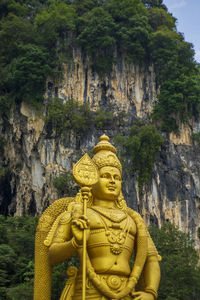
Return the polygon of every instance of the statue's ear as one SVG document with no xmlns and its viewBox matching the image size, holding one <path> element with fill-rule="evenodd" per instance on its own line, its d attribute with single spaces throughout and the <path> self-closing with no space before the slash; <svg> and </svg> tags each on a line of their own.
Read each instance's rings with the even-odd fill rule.
<svg viewBox="0 0 200 300">
<path fill-rule="evenodd" d="M 74 198 L 62 198 L 57 200 L 47 208 L 39 219 L 35 237 L 35 263 L 34 286 L 34 300 L 51 300 L 51 286 L 52 266 L 49 261 L 48 256 L 48 246 L 44 243 L 50 233 L 51 229 L 57 227 L 52 225 L 58 220 L 59 220 L 59 216 L 62 216 L 63 212 L 67 211 L 70 203 L 74 202 Z"/>
<path fill-rule="evenodd" d="M 121 209 L 126 209 L 127 208 L 126 201 L 124 199 L 122 192 L 122 190 L 121 190 L 118 198 L 116 202 L 117 207 Z"/>
</svg>

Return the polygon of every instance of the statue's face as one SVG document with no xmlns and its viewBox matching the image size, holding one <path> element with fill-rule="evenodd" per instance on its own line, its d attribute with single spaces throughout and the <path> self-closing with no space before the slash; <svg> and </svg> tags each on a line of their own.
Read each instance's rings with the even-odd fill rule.
<svg viewBox="0 0 200 300">
<path fill-rule="evenodd" d="M 104 200 L 113 200 L 117 199 L 120 193 L 121 189 L 121 176 L 120 172 L 117 168 L 108 166 L 105 166 L 100 169 L 99 173 L 100 177 L 98 182 L 97 184 L 93 186 L 92 191 L 93 196 L 96 198 Z"/>
</svg>

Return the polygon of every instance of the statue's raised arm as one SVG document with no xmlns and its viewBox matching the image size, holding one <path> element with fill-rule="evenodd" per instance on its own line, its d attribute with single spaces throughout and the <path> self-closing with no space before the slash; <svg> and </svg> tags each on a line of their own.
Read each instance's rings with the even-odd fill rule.
<svg viewBox="0 0 200 300">
<path fill-rule="evenodd" d="M 138 213 L 127 207 L 121 191 L 122 177 L 122 166 L 116 155 L 116 148 L 110 144 L 107 135 L 100 136 L 100 142 L 93 148 L 94 154 L 92 161 L 98 171 L 98 180 L 91 179 L 85 182 L 92 182 L 88 189 L 86 198 L 83 187 L 75 198 L 65 198 L 57 200 L 44 212 L 39 221 L 36 236 L 34 300 L 51 300 L 51 272 L 53 265 L 63 261 L 78 253 L 80 261 L 80 270 L 72 266 L 68 271 L 69 278 L 59 300 L 101 300 L 118 299 L 153 300 L 157 298 L 157 293 L 160 277 L 159 256 L 142 218 Z M 78 172 L 80 176 L 89 178 L 94 175 L 91 163 L 82 162 L 82 166 Z M 130 260 L 134 253 L 135 260 L 131 270 L 130 266 Z M 87 201 L 87 212 L 85 213 L 83 202 L 84 197 Z M 85 257 L 83 253 L 84 238 L 86 247 Z M 86 274 L 86 283 L 83 279 L 84 267 Z M 84 295 L 82 294 L 84 284 L 85 290 Z"/>
</svg>

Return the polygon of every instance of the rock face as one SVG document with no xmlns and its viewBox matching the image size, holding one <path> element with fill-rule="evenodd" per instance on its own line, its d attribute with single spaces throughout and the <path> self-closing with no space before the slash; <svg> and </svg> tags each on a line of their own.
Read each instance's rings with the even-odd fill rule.
<svg viewBox="0 0 200 300">
<path fill-rule="evenodd" d="M 90 61 L 83 56 L 78 49 L 74 53 L 74 62 L 64 67 L 64 78 L 58 85 L 48 79 L 46 96 L 57 96 L 66 101 L 73 98 L 83 103 L 87 103 L 94 112 L 100 107 L 107 111 L 111 110 L 118 118 L 118 124 L 114 127 L 103 131 L 96 129 L 92 130 L 84 136 L 80 137 L 71 131 L 67 132 L 65 137 L 60 139 L 47 135 L 44 124 L 45 108 L 43 116 L 23 103 L 12 111 L 8 122 L 2 126 L 2 133 L 6 142 L 4 147 L 3 164 L 8 165 L 10 170 L 9 179 L 9 192 L 2 194 L 0 199 L 1 213 L 16 215 L 30 214 L 35 215 L 40 215 L 48 205 L 58 198 L 58 194 L 52 183 L 54 178 L 63 172 L 70 172 L 74 163 L 79 159 L 84 151 L 90 152 L 101 134 L 105 131 L 111 138 L 118 133 L 126 132 L 136 119 L 147 120 L 154 104 L 157 92 L 153 67 L 141 68 L 129 64 L 119 57 L 111 73 L 102 78 L 92 71 Z M 169 221 L 177 225 L 181 230 L 191 233 L 195 240 L 198 248 L 197 230 L 200 226 L 200 171 L 199 148 L 191 143 L 191 131 L 200 131 L 198 122 L 189 126 L 180 126 L 180 136 L 172 134 L 167 138 L 165 143 L 157 157 L 150 183 L 145 187 L 143 196 L 139 196 L 136 178 L 124 171 L 124 195 L 129 205 L 143 215 L 147 224 L 154 223 L 160 225 L 165 221 Z M 120 122 L 120 115 L 123 111 L 126 122 Z M 126 167 L 131 163 L 127 156 Z"/>
</svg>

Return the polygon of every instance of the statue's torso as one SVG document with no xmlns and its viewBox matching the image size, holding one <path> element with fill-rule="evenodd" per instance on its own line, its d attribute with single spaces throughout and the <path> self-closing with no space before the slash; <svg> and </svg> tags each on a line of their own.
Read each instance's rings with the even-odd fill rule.
<svg viewBox="0 0 200 300">
<path fill-rule="evenodd" d="M 124 275 L 130 275 L 130 269 L 129 264 L 130 258 L 133 252 L 134 244 L 134 240 L 136 233 L 136 226 L 134 222 L 130 216 L 125 212 L 121 210 L 115 209 L 111 209 L 94 206 L 95 207 L 87 209 L 87 216 L 90 222 L 90 236 L 87 245 L 88 254 L 94 268 L 97 273 L 113 274 Z"/>
</svg>

